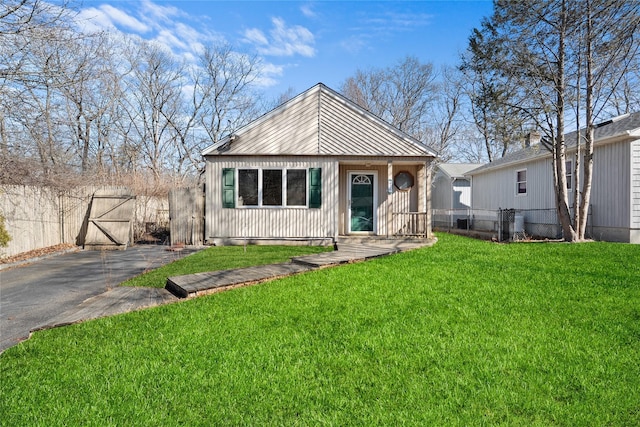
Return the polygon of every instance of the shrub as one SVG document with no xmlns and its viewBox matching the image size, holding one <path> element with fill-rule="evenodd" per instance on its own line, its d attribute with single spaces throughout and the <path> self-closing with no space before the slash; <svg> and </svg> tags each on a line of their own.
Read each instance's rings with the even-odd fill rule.
<svg viewBox="0 0 640 427">
<path fill-rule="evenodd" d="M 5 227 L 5 220 L 4 216 L 0 213 L 0 247 L 7 247 L 9 242 L 11 239 L 11 237 Z"/>
</svg>

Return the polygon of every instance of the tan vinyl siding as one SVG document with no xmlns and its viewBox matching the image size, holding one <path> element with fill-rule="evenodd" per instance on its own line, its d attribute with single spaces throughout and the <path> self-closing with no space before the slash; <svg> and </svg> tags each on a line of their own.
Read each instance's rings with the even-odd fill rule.
<svg viewBox="0 0 640 427">
<path fill-rule="evenodd" d="M 298 238 L 311 238 L 334 237 L 337 233 L 337 222 L 335 206 L 338 204 L 337 183 L 338 174 L 336 161 L 327 158 L 291 157 L 234 157 L 215 158 L 207 164 L 207 181 L 208 185 L 206 190 L 207 202 L 206 233 L 207 239 L 224 238 L 271 238 L 275 239 Z M 322 205 L 320 209 L 283 207 L 253 208 L 222 208 L 222 168 L 256 168 L 299 169 L 322 168 Z"/>
<path fill-rule="evenodd" d="M 328 154 L 339 155 L 345 153 L 345 145 L 349 146 L 349 154 L 388 156 L 393 155 L 424 155 L 424 151 L 379 122 L 347 104 L 343 101 L 327 94 L 321 98 L 322 105 L 320 121 L 321 129 L 320 138 L 321 154 Z"/>
<path fill-rule="evenodd" d="M 233 141 L 228 142 L 221 146 L 216 145 L 205 150 L 205 155 L 335 155 L 392 156 L 421 157 L 433 155 L 432 150 L 406 135 L 322 85 L 318 85 L 235 132 Z"/>
<path fill-rule="evenodd" d="M 226 155 L 246 154 L 301 155 L 312 155 L 318 153 L 318 123 L 317 102 L 318 94 L 310 93 L 300 98 L 298 102 L 291 104 L 289 108 L 276 110 L 270 115 L 270 119 L 261 121 L 243 131 L 239 132 L 236 140 L 229 144 L 229 149 L 222 153 Z"/>
</svg>

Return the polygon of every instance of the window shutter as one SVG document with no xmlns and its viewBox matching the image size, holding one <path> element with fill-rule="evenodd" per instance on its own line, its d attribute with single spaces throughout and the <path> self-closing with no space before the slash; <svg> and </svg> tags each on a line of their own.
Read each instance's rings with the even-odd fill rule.
<svg viewBox="0 0 640 427">
<path fill-rule="evenodd" d="M 222 196 L 223 208 L 235 208 L 235 168 L 223 168 L 222 175 L 223 186 L 222 187 Z"/>
<path fill-rule="evenodd" d="M 322 191 L 321 168 L 309 168 L 309 208 L 321 208 Z"/>
</svg>

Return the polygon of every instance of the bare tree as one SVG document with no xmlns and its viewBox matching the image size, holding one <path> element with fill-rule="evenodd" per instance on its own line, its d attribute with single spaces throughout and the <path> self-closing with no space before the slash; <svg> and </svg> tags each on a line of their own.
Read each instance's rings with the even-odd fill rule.
<svg viewBox="0 0 640 427">
<path fill-rule="evenodd" d="M 182 89 L 182 79 L 183 69 L 181 64 L 177 63 L 171 55 L 152 43 L 144 41 L 131 45 L 126 57 L 130 62 L 131 73 L 124 80 L 126 95 L 122 98 L 123 108 L 127 115 L 129 128 L 127 137 L 136 137 L 135 145 L 140 150 L 136 155 L 136 160 L 151 172 L 156 182 L 160 180 L 161 176 L 172 169 L 175 140 L 170 123 L 181 113 Z"/>
<path fill-rule="evenodd" d="M 453 149 L 456 141 L 464 131 L 464 125 L 461 114 L 463 98 L 463 85 L 460 75 L 455 68 L 443 67 L 439 81 L 434 87 L 434 101 L 430 105 L 424 122 L 423 133 L 417 138 L 438 152 L 440 161 L 447 162 L 455 156 Z"/>
<path fill-rule="evenodd" d="M 203 72 L 199 87 L 206 100 L 201 118 L 201 123 L 207 133 L 210 142 L 214 143 L 220 140 L 222 136 L 229 134 L 252 119 L 256 117 L 259 98 L 254 90 L 253 84 L 259 75 L 260 69 L 260 60 L 255 56 L 250 56 L 233 51 L 230 45 L 224 45 L 206 49 L 201 58 Z"/>
<path fill-rule="evenodd" d="M 350 77 L 341 85 L 340 90 L 345 96 L 367 110 L 388 122 L 406 133 L 419 139 L 423 136 L 425 128 L 428 123 L 428 115 L 437 96 L 436 91 L 435 74 L 431 63 L 421 63 L 417 58 L 408 56 L 393 66 L 383 69 L 357 70 L 354 76 Z"/>
</svg>

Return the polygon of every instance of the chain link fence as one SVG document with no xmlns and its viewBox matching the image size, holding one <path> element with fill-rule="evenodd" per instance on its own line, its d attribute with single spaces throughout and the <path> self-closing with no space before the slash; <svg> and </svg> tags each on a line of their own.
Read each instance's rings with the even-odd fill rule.
<svg viewBox="0 0 640 427">
<path fill-rule="evenodd" d="M 473 209 L 434 209 L 432 213 L 433 228 L 444 230 L 464 230 L 481 234 L 501 242 L 525 240 L 550 239 L 562 239 L 563 235 L 556 208 L 549 209 L 501 209 L 495 210 Z M 591 211 L 587 223 L 587 237 L 591 236 Z"/>
</svg>

